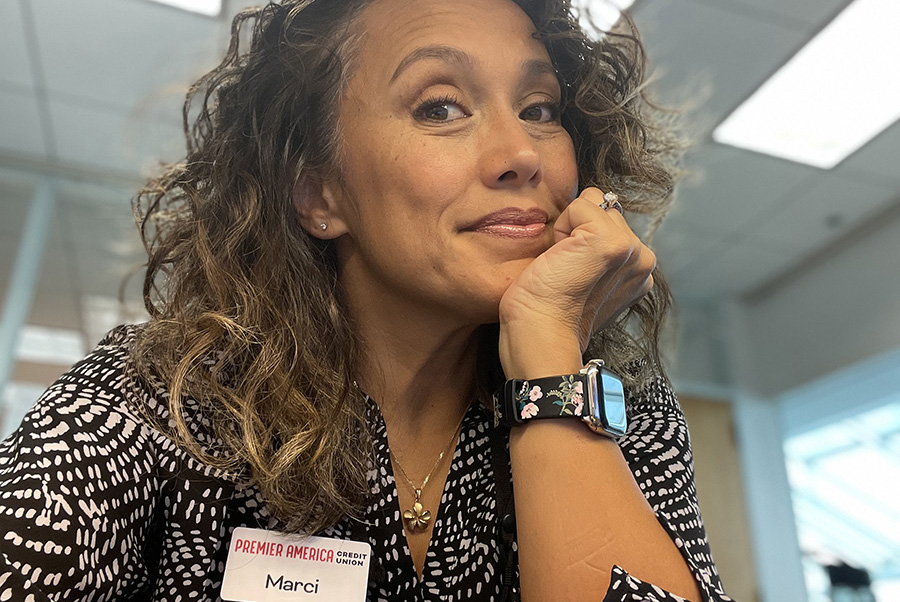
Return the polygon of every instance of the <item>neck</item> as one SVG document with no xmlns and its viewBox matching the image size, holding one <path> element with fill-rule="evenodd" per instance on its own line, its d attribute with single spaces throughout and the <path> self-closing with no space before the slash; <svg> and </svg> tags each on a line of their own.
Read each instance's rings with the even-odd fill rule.
<svg viewBox="0 0 900 602">
<path fill-rule="evenodd" d="M 442 430 L 456 424 L 472 400 L 475 389 L 478 331 L 477 327 L 450 329 L 422 316 L 417 319 L 410 312 L 393 309 L 376 321 L 371 314 L 357 321 L 363 343 L 363 361 L 358 374 L 359 385 L 377 402 L 387 424 L 413 434 L 423 431 Z"/>
<path fill-rule="evenodd" d="M 459 318 L 395 298 L 359 293 L 361 289 L 371 292 L 375 287 L 360 287 L 353 290 L 345 290 L 363 347 L 362 360 L 355 376 L 361 387 L 378 404 L 391 435 L 409 436 L 416 439 L 438 437 L 443 440 L 443 434 L 456 425 L 474 397 L 479 339 L 479 324 L 463 324 Z"/>
</svg>

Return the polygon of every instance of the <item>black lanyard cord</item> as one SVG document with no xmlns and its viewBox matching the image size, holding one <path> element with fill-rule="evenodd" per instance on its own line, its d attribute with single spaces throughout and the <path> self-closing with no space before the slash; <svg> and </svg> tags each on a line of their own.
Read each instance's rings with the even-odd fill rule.
<svg viewBox="0 0 900 602">
<path fill-rule="evenodd" d="M 516 524 L 509 453 L 508 454 L 509 427 L 497 426 L 491 432 L 491 449 L 492 463 L 495 482 L 497 520 L 500 548 L 499 552 L 501 573 L 501 602 L 519 602 L 520 594 L 517 573 L 516 559 L 513 549 L 516 533 Z"/>
</svg>

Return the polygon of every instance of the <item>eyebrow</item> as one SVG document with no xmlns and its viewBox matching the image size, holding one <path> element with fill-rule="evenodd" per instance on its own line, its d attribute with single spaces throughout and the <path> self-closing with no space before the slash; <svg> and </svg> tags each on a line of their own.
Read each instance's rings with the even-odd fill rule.
<svg viewBox="0 0 900 602">
<path fill-rule="evenodd" d="M 428 45 L 417 49 L 406 56 L 397 67 L 392 75 L 389 83 L 393 83 L 399 76 L 403 72 L 416 62 L 429 59 L 435 59 L 471 68 L 476 67 L 476 61 L 472 56 L 457 48 L 445 45 Z M 522 70 L 527 77 L 536 77 L 547 74 L 557 77 L 556 69 L 548 61 L 541 59 L 530 59 L 523 63 Z"/>
<path fill-rule="evenodd" d="M 410 53 L 400 62 L 390 80 L 391 83 L 397 79 L 401 73 L 407 69 L 413 64 L 419 61 L 430 59 L 436 59 L 450 63 L 454 63 L 472 68 L 475 66 L 475 60 L 468 54 L 458 49 L 451 46 L 441 45 L 428 45 L 417 49 Z"/>
<path fill-rule="evenodd" d="M 559 77 L 556 69 L 552 64 L 545 60 L 541 59 L 531 59 L 523 63 L 523 68 L 522 70 L 527 77 L 532 78 L 538 77 L 542 75 L 551 75 L 555 78 L 559 79 Z"/>
</svg>

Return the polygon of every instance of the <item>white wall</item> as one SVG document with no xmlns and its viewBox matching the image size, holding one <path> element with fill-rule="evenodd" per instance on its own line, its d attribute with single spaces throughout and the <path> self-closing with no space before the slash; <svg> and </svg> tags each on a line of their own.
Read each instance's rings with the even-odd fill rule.
<svg viewBox="0 0 900 602">
<path fill-rule="evenodd" d="M 793 278 L 761 299 L 745 305 L 749 324 L 754 369 L 759 392 L 770 397 L 849 365 L 900 346 L 900 210 L 895 210 L 878 222 L 868 231 Z"/>
</svg>

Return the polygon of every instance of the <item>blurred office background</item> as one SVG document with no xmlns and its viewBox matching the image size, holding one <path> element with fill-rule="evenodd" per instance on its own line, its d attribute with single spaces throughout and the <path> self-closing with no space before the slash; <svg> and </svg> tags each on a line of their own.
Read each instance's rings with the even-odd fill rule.
<svg viewBox="0 0 900 602">
<path fill-rule="evenodd" d="M 899 7 L 890 0 L 758 0 L 637 0 L 628 10 L 642 31 L 656 76 L 652 88 L 664 104 L 690 106 L 691 130 L 697 143 L 685 161 L 690 174 L 680 187 L 677 205 L 654 242 L 678 301 L 678 329 L 669 344 L 673 378 L 691 427 L 701 508 L 726 589 L 740 602 L 823 602 L 827 600 L 900 600 L 900 128 Z M 43 389 L 119 322 L 146 320 L 140 296 L 143 250 L 133 224 L 130 199 L 149 173 L 182 155 L 180 106 L 188 84 L 213 65 L 225 46 L 230 17 L 249 1 L 231 0 L 200 14 L 146 0 L 5 0 L 0 3 L 0 373 L 0 431 L 8 435 Z M 772 83 L 833 28 L 840 45 L 824 57 L 806 60 L 820 68 L 791 90 Z M 776 97 L 755 110 L 742 104 L 766 87 Z M 808 134 L 792 128 L 818 114 L 827 118 Z M 603 19 L 611 11 L 602 2 L 583 0 Z M 781 115 L 792 99 L 800 101 L 799 113 Z M 877 17 L 850 15 L 864 3 Z M 864 34 L 854 34 L 853 20 L 866 23 Z M 893 68 L 880 68 L 875 59 L 883 55 Z"/>
</svg>

